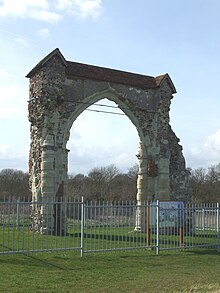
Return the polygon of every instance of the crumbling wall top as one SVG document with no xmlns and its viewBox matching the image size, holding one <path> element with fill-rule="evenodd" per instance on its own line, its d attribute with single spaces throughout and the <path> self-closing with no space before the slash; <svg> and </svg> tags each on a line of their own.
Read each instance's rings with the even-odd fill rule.
<svg viewBox="0 0 220 293">
<path fill-rule="evenodd" d="M 156 77 L 150 76 L 134 73 L 118 70 L 97 66 L 80 63 L 77 62 L 67 61 L 66 60 L 58 48 L 56 48 L 39 62 L 26 76 L 27 78 L 31 78 L 34 74 L 44 66 L 46 62 L 47 62 L 55 56 L 55 55 L 59 57 L 66 68 L 66 74 L 67 78 L 72 79 L 80 78 L 81 79 L 85 79 L 96 80 L 115 83 L 119 84 L 128 85 L 146 90 L 149 89 L 155 89 L 160 87 L 161 83 L 166 82 L 171 89 L 172 94 L 177 93 L 173 83 L 171 79 L 167 73 Z"/>
</svg>

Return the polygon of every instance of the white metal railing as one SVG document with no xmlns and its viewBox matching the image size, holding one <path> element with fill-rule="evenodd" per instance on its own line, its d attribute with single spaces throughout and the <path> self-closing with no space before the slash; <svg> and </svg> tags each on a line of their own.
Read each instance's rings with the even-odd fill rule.
<svg viewBox="0 0 220 293">
<path fill-rule="evenodd" d="M 212 248 L 220 250 L 220 229 L 219 225 L 220 221 L 219 204 L 205 204 L 201 205 L 190 204 L 186 205 L 181 202 L 145 202 L 139 206 L 134 202 L 84 202 L 83 198 L 79 200 L 67 199 L 61 201 L 47 202 L 34 202 L 19 200 L 9 200 L 0 202 L 0 254 L 39 252 L 66 250 L 73 250 L 80 251 L 82 256 L 87 253 L 127 250 L 155 250 L 157 254 L 163 251 L 170 251 L 197 248 Z M 39 212 L 33 220 L 32 209 L 33 205 L 39 206 Z M 48 228 L 51 223 L 55 223 L 53 229 Z M 44 219 L 42 216 L 40 209 L 44 211 Z"/>
</svg>

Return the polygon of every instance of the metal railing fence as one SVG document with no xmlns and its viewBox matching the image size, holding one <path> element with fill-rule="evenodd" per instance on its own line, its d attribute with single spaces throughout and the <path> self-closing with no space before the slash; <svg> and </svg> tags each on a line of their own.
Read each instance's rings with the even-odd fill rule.
<svg viewBox="0 0 220 293">
<path fill-rule="evenodd" d="M 83 199 L 77 200 L 68 198 L 64 200 L 37 202 L 10 199 L 0 202 L 0 254 L 8 254 L 38 252 L 61 251 L 73 250 L 82 252 L 80 254 L 126 250 L 137 250 L 154 251 L 158 254 L 163 251 L 171 251 L 198 248 L 207 248 L 220 249 L 220 219 L 219 204 L 205 204 L 201 205 L 190 204 L 186 205 L 176 202 L 146 202 L 138 206 L 135 202 L 84 202 Z M 33 218 L 33 206 L 35 209 L 35 214 Z M 52 222 L 53 227 L 50 226 Z"/>
<path fill-rule="evenodd" d="M 84 218 L 82 223 L 83 231 L 82 235 L 83 239 L 83 253 L 108 251 L 125 250 L 156 249 L 156 238 L 154 235 L 149 242 L 149 235 L 146 230 L 146 216 L 149 203 L 142 204 L 140 207 L 133 202 L 125 202 L 103 203 L 92 202 L 84 204 Z M 139 212 L 142 223 L 141 230 L 137 225 L 137 209 Z M 156 223 L 152 229 L 156 230 Z"/>
<path fill-rule="evenodd" d="M 65 201 L 41 202 L 35 202 L 7 199 L 9 200 L 0 203 L 0 254 L 28 253 L 29 252 L 42 252 L 70 250 L 81 250 L 81 213 L 82 205 L 81 201 L 65 199 Z M 55 216 L 60 208 L 62 204 L 62 208 L 61 213 L 61 219 L 55 230 L 47 229 L 46 228 L 51 222 L 51 218 L 53 218 L 55 223 L 57 220 Z M 33 207 L 39 207 L 39 212 L 33 219 Z M 44 210 L 49 211 L 43 221 L 41 211 Z M 64 226 L 64 229 L 61 234 L 60 232 Z"/>
</svg>

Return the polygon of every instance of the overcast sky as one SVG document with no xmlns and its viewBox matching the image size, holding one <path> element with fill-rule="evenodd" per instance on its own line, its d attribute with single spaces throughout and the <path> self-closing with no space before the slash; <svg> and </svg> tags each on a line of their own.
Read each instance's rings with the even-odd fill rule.
<svg viewBox="0 0 220 293">
<path fill-rule="evenodd" d="M 29 146 L 29 123 L 27 118 L 28 82 L 25 76 L 43 57 L 58 47 L 67 60 L 102 66 L 154 76 L 169 72 L 177 90 L 171 105 L 170 122 L 183 147 L 187 167 L 205 167 L 220 163 L 220 92 L 218 88 L 220 81 L 220 0 L 156 0 L 152 1 L 142 0 L 0 0 L 0 138 L 0 169 L 13 168 L 27 170 L 27 165 Z M 75 122 L 71 130 L 71 136 L 68 146 L 70 150 L 69 171 L 73 173 L 85 173 L 93 167 L 114 164 L 125 171 L 137 162 L 135 155 L 137 152 L 138 138 L 136 130 L 127 117 L 84 111 Z"/>
</svg>

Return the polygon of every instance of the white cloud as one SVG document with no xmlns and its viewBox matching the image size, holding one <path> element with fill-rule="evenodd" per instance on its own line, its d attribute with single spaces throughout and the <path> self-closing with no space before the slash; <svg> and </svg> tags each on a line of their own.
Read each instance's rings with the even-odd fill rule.
<svg viewBox="0 0 220 293">
<path fill-rule="evenodd" d="M 0 159 L 5 159 L 20 158 L 27 157 L 28 153 L 29 146 L 27 143 L 26 145 L 19 148 L 16 144 L 0 144 Z"/>
<path fill-rule="evenodd" d="M 12 150 L 12 146 L 9 144 L 0 144 L 0 158 L 5 158 L 11 151 Z"/>
<path fill-rule="evenodd" d="M 58 0 L 56 4 L 57 11 L 58 10 L 67 10 L 71 11 L 72 8 L 73 10 L 75 0 Z"/>
<path fill-rule="evenodd" d="M 137 163 L 138 163 L 137 157 L 135 156 L 135 152 L 132 153 L 126 152 L 126 149 L 123 153 L 123 150 L 119 150 L 121 151 L 115 154 L 112 154 L 112 157 L 104 164 L 102 165 L 109 165 L 113 164 L 117 166 L 121 171 L 126 172 L 129 168 L 133 166 Z"/>
<path fill-rule="evenodd" d="M 84 19 L 89 17 L 93 19 L 99 18 L 102 13 L 103 9 L 102 4 L 102 0 L 40 0 L 36 1 L 30 0 L 21 0 L 17 1 L 13 0 L 2 0 L 0 3 L 0 17 L 4 17 L 10 15 L 15 17 L 26 18 L 30 18 L 51 23 L 55 23 L 60 21 L 63 17 L 65 13 L 70 13 L 80 18 Z"/>
<path fill-rule="evenodd" d="M 29 147 L 28 145 L 27 145 L 21 149 L 18 149 L 16 145 L 8 144 L 0 144 L 0 158 L 15 158 L 15 157 L 19 158 L 24 156 L 24 153 L 26 153 Z"/>
<path fill-rule="evenodd" d="M 185 158 L 186 156 L 188 162 L 188 166 L 193 168 L 197 168 L 202 166 L 206 168 L 212 165 L 216 165 L 216 164 L 220 163 L 220 130 L 219 128 L 216 132 L 206 137 L 205 141 L 199 146 L 191 148 L 192 149 L 185 150 Z"/>
<path fill-rule="evenodd" d="M 2 6 L 0 6 L 0 16 L 12 15 L 21 17 L 25 17 L 30 11 L 31 10 L 40 9 L 38 10 L 46 9 L 48 8 L 48 4 L 47 0 L 40 0 L 36 1 L 30 0 L 21 0 L 17 1 L 11 0 L 3 0 L 2 2 Z"/>
<path fill-rule="evenodd" d="M 10 168 L 22 170 L 26 172 L 28 169 L 28 152 L 29 146 L 27 145 L 20 147 L 19 148 L 17 144 L 0 144 L 0 170 Z"/>
<path fill-rule="evenodd" d="M 17 17 L 25 18 L 26 17 L 32 18 L 38 20 L 42 20 L 51 23 L 58 22 L 62 17 L 61 15 L 55 12 L 50 10 L 49 1 L 47 0 L 39 0 L 35 1 L 31 0 L 21 0 L 17 1 L 11 0 L 3 0 L 1 5 L 0 8 L 0 16 L 6 16 L 11 15 Z"/>
<path fill-rule="evenodd" d="M 116 146 L 112 147 L 107 146 L 103 147 L 99 145 L 95 146 L 84 145 L 80 143 L 72 143 L 69 147 L 70 150 L 68 163 L 69 167 L 69 173 L 84 173 L 84 174 L 88 173 L 91 169 L 95 167 L 106 166 L 113 164 L 119 168 L 122 172 L 126 172 L 130 166 L 131 167 L 138 162 L 134 152 L 130 152 L 125 149 L 120 149 L 122 148 Z"/>
<path fill-rule="evenodd" d="M 73 0 L 72 2 L 74 6 L 72 10 L 73 13 L 78 15 L 79 17 L 84 19 L 88 17 L 92 17 L 93 19 L 97 19 L 101 14 L 103 9 L 102 6 L 102 1 L 100 0 Z M 59 0 L 61 1 L 63 0 Z"/>
<path fill-rule="evenodd" d="M 38 30 L 37 34 L 38 32 L 38 36 L 39 35 L 43 38 L 47 38 L 50 32 L 49 29 L 45 28 L 41 28 L 43 29 Z"/>
<path fill-rule="evenodd" d="M 23 38 L 18 37 L 16 38 L 15 39 L 16 42 L 24 47 L 28 47 L 29 43 L 27 42 L 28 41 Z"/>
<path fill-rule="evenodd" d="M 219 128 L 216 132 L 208 136 L 206 142 L 204 144 L 204 149 L 208 156 L 213 160 L 218 160 L 218 164 L 220 161 L 220 130 Z"/>
<path fill-rule="evenodd" d="M 7 106 L 5 107 L 0 108 L 0 114 L 1 118 L 7 117 L 11 115 L 13 115 L 13 116 L 19 113 L 19 110 L 14 107 Z"/>
<path fill-rule="evenodd" d="M 93 19 L 98 19 L 101 15 L 103 11 L 102 0 L 58 0 L 57 3 L 57 7 L 56 5 L 57 10 L 66 11 L 77 16 L 82 19 L 84 19 L 90 17 Z"/>
<path fill-rule="evenodd" d="M 58 22 L 62 19 L 62 15 L 58 13 L 52 11 L 42 10 L 34 10 L 30 12 L 30 17 L 37 20 L 41 20 L 50 23 L 54 23 Z"/>
</svg>

